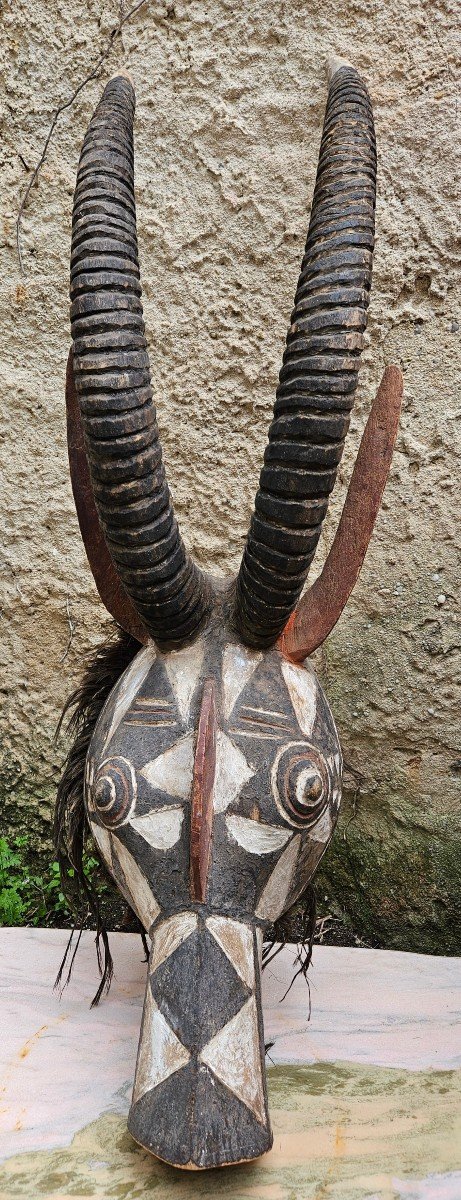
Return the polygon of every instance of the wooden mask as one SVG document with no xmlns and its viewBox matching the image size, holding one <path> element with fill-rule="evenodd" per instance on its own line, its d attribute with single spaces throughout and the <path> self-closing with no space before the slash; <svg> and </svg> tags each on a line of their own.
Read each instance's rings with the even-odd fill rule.
<svg viewBox="0 0 461 1200">
<path fill-rule="evenodd" d="M 255 506 L 238 578 L 222 584 L 204 576 L 191 559 L 179 535 L 162 464 L 142 315 L 133 176 L 134 89 L 123 72 L 108 83 L 86 134 L 78 170 L 73 213 L 71 276 L 72 347 L 67 376 L 68 431 L 72 480 L 81 529 L 100 595 L 116 620 L 141 646 L 111 692 L 95 725 L 85 762 L 85 814 L 104 863 L 151 939 L 146 995 L 129 1127 L 137 1142 L 171 1164 L 189 1168 L 213 1167 L 255 1158 L 270 1147 L 260 989 L 261 952 L 265 929 L 304 892 L 333 833 L 341 795 L 341 754 L 333 714 L 307 657 L 324 640 L 343 609 L 363 561 L 389 469 L 403 390 L 399 369 L 387 367 L 363 437 L 342 516 L 327 562 L 315 584 L 301 597 L 342 453 L 355 391 L 369 300 L 374 232 L 376 157 L 372 111 L 364 81 L 350 65 L 333 61 L 310 224 Z"/>
</svg>

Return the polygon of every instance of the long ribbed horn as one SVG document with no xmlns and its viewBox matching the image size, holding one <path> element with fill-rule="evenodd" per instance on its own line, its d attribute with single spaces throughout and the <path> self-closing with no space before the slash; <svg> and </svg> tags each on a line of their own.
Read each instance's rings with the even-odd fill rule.
<svg viewBox="0 0 461 1200">
<path fill-rule="evenodd" d="M 235 621 L 246 644 L 262 648 L 275 643 L 300 595 L 317 543 L 343 449 L 356 387 L 371 284 L 376 178 L 376 152 L 372 110 L 365 83 L 350 65 L 335 59 L 329 67 L 330 81 L 309 230 L 277 392 L 272 423 L 248 538 L 237 582 Z"/>
<path fill-rule="evenodd" d="M 75 384 L 82 416 L 95 500 L 104 534 L 121 579 L 150 634 L 163 645 L 175 645 L 195 635 L 207 612 L 207 588 L 202 576 L 186 552 L 177 527 L 166 482 L 150 382 L 150 370 L 143 322 L 137 245 L 133 169 L 133 128 L 135 93 L 129 77 L 119 74 L 108 83 L 87 130 L 80 158 L 73 208 L 71 272 L 71 319 Z"/>
</svg>

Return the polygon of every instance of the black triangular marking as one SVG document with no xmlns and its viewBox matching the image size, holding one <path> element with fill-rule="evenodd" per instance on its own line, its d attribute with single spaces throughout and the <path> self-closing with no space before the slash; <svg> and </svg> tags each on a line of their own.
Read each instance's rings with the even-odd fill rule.
<svg viewBox="0 0 461 1200">
<path fill-rule="evenodd" d="M 167 1162 L 181 1166 L 191 1163 L 198 1167 L 213 1167 L 255 1158 L 271 1148 L 273 1138 L 270 1127 L 263 1127 L 256 1119 L 251 1110 L 220 1082 L 207 1067 L 192 1060 L 185 1067 L 176 1072 L 151 1091 L 144 1094 L 130 1110 L 128 1128 L 136 1141 Z"/>
</svg>

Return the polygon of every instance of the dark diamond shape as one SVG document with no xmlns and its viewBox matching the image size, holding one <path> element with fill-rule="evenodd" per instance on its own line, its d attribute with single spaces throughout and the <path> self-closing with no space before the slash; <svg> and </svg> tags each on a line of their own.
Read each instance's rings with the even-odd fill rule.
<svg viewBox="0 0 461 1200">
<path fill-rule="evenodd" d="M 152 993 L 158 1006 L 183 1045 L 193 1053 L 198 1053 L 221 1028 L 239 1011 L 251 992 L 239 977 L 230 962 L 207 929 L 194 933 L 183 942 L 151 976 Z"/>
</svg>

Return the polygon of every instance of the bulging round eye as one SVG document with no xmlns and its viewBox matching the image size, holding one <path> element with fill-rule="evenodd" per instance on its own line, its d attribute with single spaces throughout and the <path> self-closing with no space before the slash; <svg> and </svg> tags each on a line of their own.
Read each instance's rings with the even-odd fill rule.
<svg viewBox="0 0 461 1200">
<path fill-rule="evenodd" d="M 325 760 L 315 747 L 305 743 L 291 743 L 280 751 L 275 761 L 272 773 L 272 780 L 274 795 L 279 808 L 285 817 L 298 826 L 304 827 L 315 824 L 326 808 L 329 800 L 330 782 Z"/>
<path fill-rule="evenodd" d="M 95 809 L 104 825 L 109 829 L 115 828 L 127 821 L 135 802 L 136 796 L 136 778 L 132 765 L 125 758 L 115 757 L 102 763 L 94 779 L 92 790 L 92 799 Z"/>
</svg>

